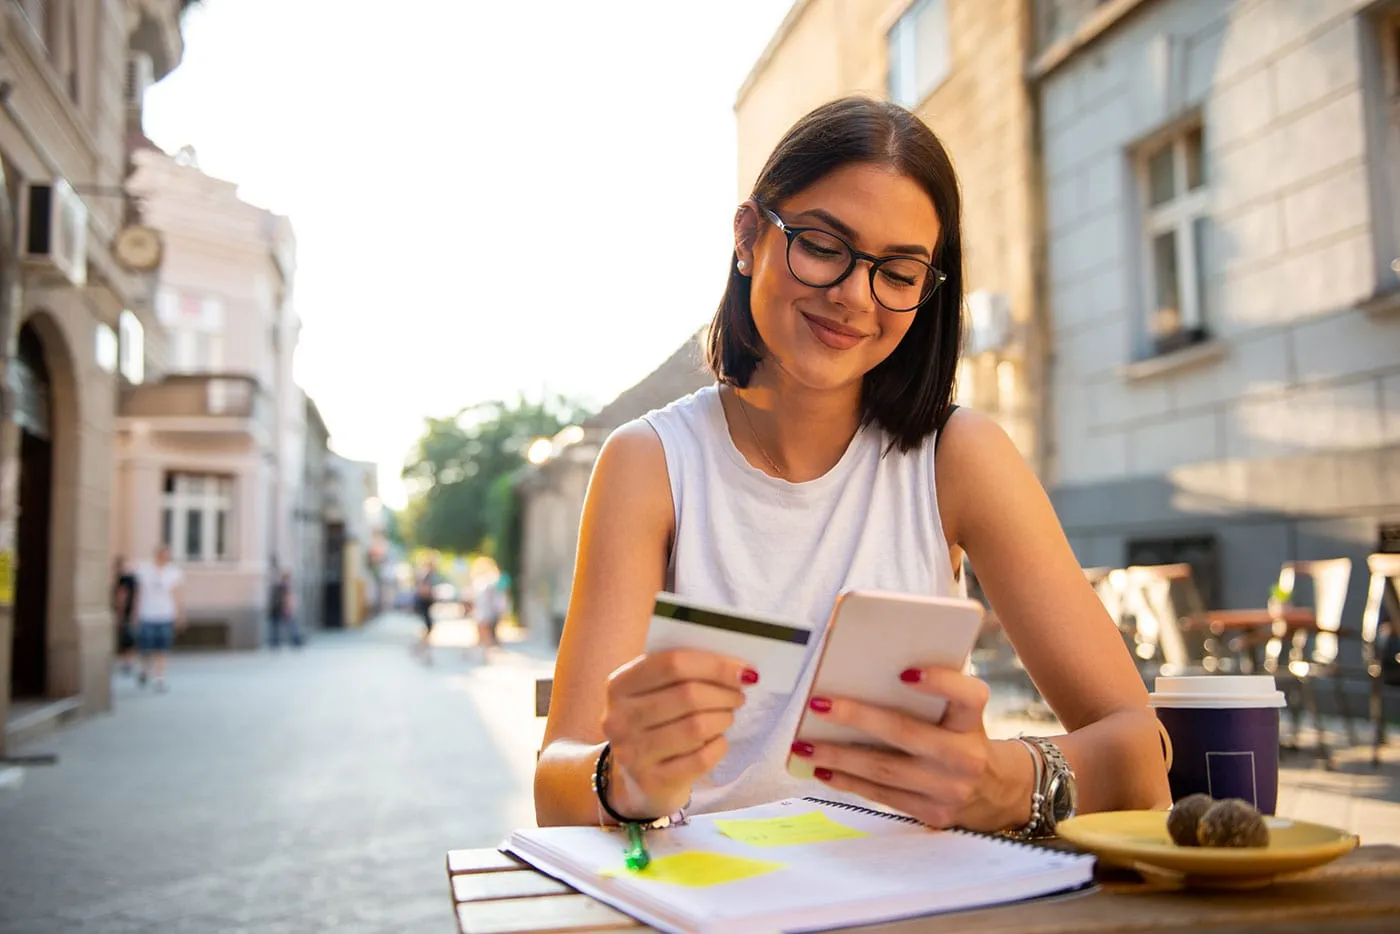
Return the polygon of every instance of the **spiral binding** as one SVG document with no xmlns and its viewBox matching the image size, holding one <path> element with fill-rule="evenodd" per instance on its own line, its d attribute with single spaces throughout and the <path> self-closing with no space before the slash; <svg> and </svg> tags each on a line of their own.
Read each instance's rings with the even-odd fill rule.
<svg viewBox="0 0 1400 934">
<path fill-rule="evenodd" d="M 947 828 L 944 832 L 952 833 L 992 840 L 1011 847 L 1032 850 L 1041 853 L 1055 853 L 1062 856 L 1074 856 L 1079 854 L 1068 853 L 1028 841 L 1018 840 L 1002 834 L 988 833 L 957 828 Z M 802 799 L 809 802 L 910 824 L 921 825 L 920 821 L 913 817 L 866 807 L 850 803 L 809 796 Z"/>
<path fill-rule="evenodd" d="M 802 800 L 827 806 L 856 812 L 900 822 L 914 824 L 921 823 L 916 818 L 862 806 L 850 803 L 808 796 Z"/>
</svg>

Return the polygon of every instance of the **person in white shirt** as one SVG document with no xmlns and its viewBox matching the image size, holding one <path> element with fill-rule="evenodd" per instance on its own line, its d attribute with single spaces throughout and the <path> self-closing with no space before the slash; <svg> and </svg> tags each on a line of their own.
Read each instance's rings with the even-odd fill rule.
<svg viewBox="0 0 1400 934">
<path fill-rule="evenodd" d="M 182 588 L 183 578 L 181 571 L 171 562 L 169 548 L 162 544 L 156 551 L 154 562 L 143 562 L 137 571 L 136 606 L 137 642 L 140 659 L 139 683 L 144 686 L 149 678 L 153 678 L 156 690 L 163 692 L 166 688 L 165 679 L 166 657 L 173 644 L 175 630 L 184 628 L 185 622 Z"/>
<path fill-rule="evenodd" d="M 495 562 L 482 556 L 474 562 L 472 570 L 472 612 L 477 628 L 477 644 L 480 650 L 482 661 L 487 661 L 489 650 L 498 647 L 497 628 L 507 609 L 505 592 L 502 587 L 501 573 Z"/>
</svg>

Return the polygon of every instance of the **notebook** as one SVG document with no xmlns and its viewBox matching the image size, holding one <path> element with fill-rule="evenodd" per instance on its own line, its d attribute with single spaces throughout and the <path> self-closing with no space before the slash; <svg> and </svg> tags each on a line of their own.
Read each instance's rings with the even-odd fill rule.
<svg viewBox="0 0 1400 934">
<path fill-rule="evenodd" d="M 637 873 L 624 865 L 625 835 L 620 829 L 591 826 L 536 828 L 515 831 L 501 847 L 534 867 L 660 930 L 690 934 L 733 934 L 812 931 L 1006 903 L 1085 886 L 1091 882 L 1094 857 L 1046 850 L 1001 838 L 959 831 L 933 831 L 909 817 L 817 798 L 792 798 L 771 804 L 691 817 L 685 825 L 646 833 L 651 865 Z"/>
</svg>

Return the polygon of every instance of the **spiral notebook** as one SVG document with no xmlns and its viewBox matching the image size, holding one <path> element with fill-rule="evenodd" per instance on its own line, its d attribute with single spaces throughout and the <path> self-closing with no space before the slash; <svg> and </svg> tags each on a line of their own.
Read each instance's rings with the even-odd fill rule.
<svg viewBox="0 0 1400 934">
<path fill-rule="evenodd" d="M 660 930 L 690 934 L 814 931 L 1001 904 L 1083 887 L 1092 881 L 1094 857 L 1054 851 L 981 834 L 931 830 L 909 817 L 818 798 L 794 798 L 767 805 L 691 817 L 685 825 L 646 834 L 652 864 L 639 873 L 624 867 L 625 834 L 615 828 L 585 827 L 530 828 L 514 832 L 501 848 L 542 871 Z"/>
</svg>

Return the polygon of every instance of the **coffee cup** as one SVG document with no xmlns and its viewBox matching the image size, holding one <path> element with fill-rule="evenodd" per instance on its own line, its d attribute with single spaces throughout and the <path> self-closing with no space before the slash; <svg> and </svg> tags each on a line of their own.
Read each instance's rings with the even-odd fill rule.
<svg viewBox="0 0 1400 934">
<path fill-rule="evenodd" d="M 1240 798 L 1253 804 L 1262 814 L 1275 814 L 1278 786 L 1280 709 L 1286 704 L 1271 675 L 1157 677 L 1149 701 L 1170 740 L 1172 746 L 1168 776 L 1173 802 L 1194 793 L 1203 793 L 1217 799 Z"/>
</svg>

